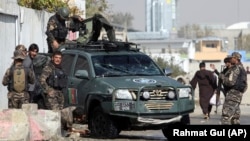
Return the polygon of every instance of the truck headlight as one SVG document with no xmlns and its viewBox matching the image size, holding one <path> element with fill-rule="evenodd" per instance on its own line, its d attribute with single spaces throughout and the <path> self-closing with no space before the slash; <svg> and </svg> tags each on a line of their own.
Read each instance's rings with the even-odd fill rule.
<svg viewBox="0 0 250 141">
<path fill-rule="evenodd" d="M 173 91 L 169 91 L 168 94 L 168 98 L 170 99 L 174 99 L 175 97 L 175 92 Z"/>
<path fill-rule="evenodd" d="M 133 98 L 130 92 L 128 91 L 130 90 L 124 89 L 119 89 L 114 92 L 115 99 L 126 100 L 133 100 Z"/>
<path fill-rule="evenodd" d="M 191 91 L 191 88 L 179 88 L 179 97 L 182 98 L 188 98 Z"/>
<path fill-rule="evenodd" d="M 147 100 L 150 99 L 150 93 L 147 91 L 143 92 L 142 95 L 143 99 Z"/>
</svg>

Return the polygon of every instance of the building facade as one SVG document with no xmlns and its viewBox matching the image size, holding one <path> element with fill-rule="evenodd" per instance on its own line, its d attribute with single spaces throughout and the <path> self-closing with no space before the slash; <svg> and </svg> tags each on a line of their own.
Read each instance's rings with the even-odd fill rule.
<svg viewBox="0 0 250 141">
<path fill-rule="evenodd" d="M 149 32 L 167 32 L 169 33 L 176 30 L 177 23 L 176 18 L 177 20 L 177 0 L 146 0 L 146 31 Z"/>
</svg>

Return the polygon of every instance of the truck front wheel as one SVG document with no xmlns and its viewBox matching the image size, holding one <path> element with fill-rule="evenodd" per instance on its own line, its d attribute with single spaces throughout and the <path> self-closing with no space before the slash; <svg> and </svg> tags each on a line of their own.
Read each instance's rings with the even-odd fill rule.
<svg viewBox="0 0 250 141">
<path fill-rule="evenodd" d="M 103 112 L 101 107 L 99 106 L 95 108 L 90 118 L 89 125 L 90 131 L 92 136 L 96 138 L 115 138 L 119 135 L 120 131 L 115 124 L 115 122 L 111 120 L 110 116 L 104 113 Z"/>
<path fill-rule="evenodd" d="M 182 117 L 180 121 L 181 122 L 177 122 L 170 124 L 170 125 L 163 128 L 162 131 L 163 134 L 167 139 L 169 135 L 167 134 L 172 134 L 172 131 L 170 131 L 171 129 L 170 130 L 169 126 L 178 128 L 178 126 L 184 125 L 190 125 L 190 119 L 189 115 L 186 115 L 182 116 Z M 175 126 L 176 124 L 177 126 Z"/>
</svg>

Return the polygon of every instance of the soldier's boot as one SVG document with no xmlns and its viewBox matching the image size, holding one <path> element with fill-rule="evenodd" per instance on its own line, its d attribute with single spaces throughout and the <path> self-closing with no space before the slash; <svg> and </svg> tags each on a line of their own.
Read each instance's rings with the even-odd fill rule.
<svg viewBox="0 0 250 141">
<path fill-rule="evenodd" d="M 231 122 L 232 125 L 240 125 L 240 120 L 238 119 L 232 119 Z"/>
<path fill-rule="evenodd" d="M 231 119 L 228 117 L 223 117 L 221 120 L 221 124 L 224 125 L 231 125 L 231 121 L 230 123 Z"/>
</svg>

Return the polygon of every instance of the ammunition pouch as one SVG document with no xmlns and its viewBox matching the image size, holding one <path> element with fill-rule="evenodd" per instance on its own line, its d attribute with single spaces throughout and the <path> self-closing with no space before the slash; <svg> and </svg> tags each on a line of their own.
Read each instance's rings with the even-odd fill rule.
<svg viewBox="0 0 250 141">
<path fill-rule="evenodd" d="M 63 90 L 61 89 L 66 88 L 67 84 L 67 75 L 63 72 L 65 71 L 56 68 L 53 72 L 49 77 L 47 80 L 47 84 L 57 90 Z"/>
<path fill-rule="evenodd" d="M 66 38 L 68 33 L 68 29 L 66 28 L 56 28 L 58 29 L 54 29 L 52 32 L 53 35 L 56 40 L 65 41 Z"/>
</svg>

